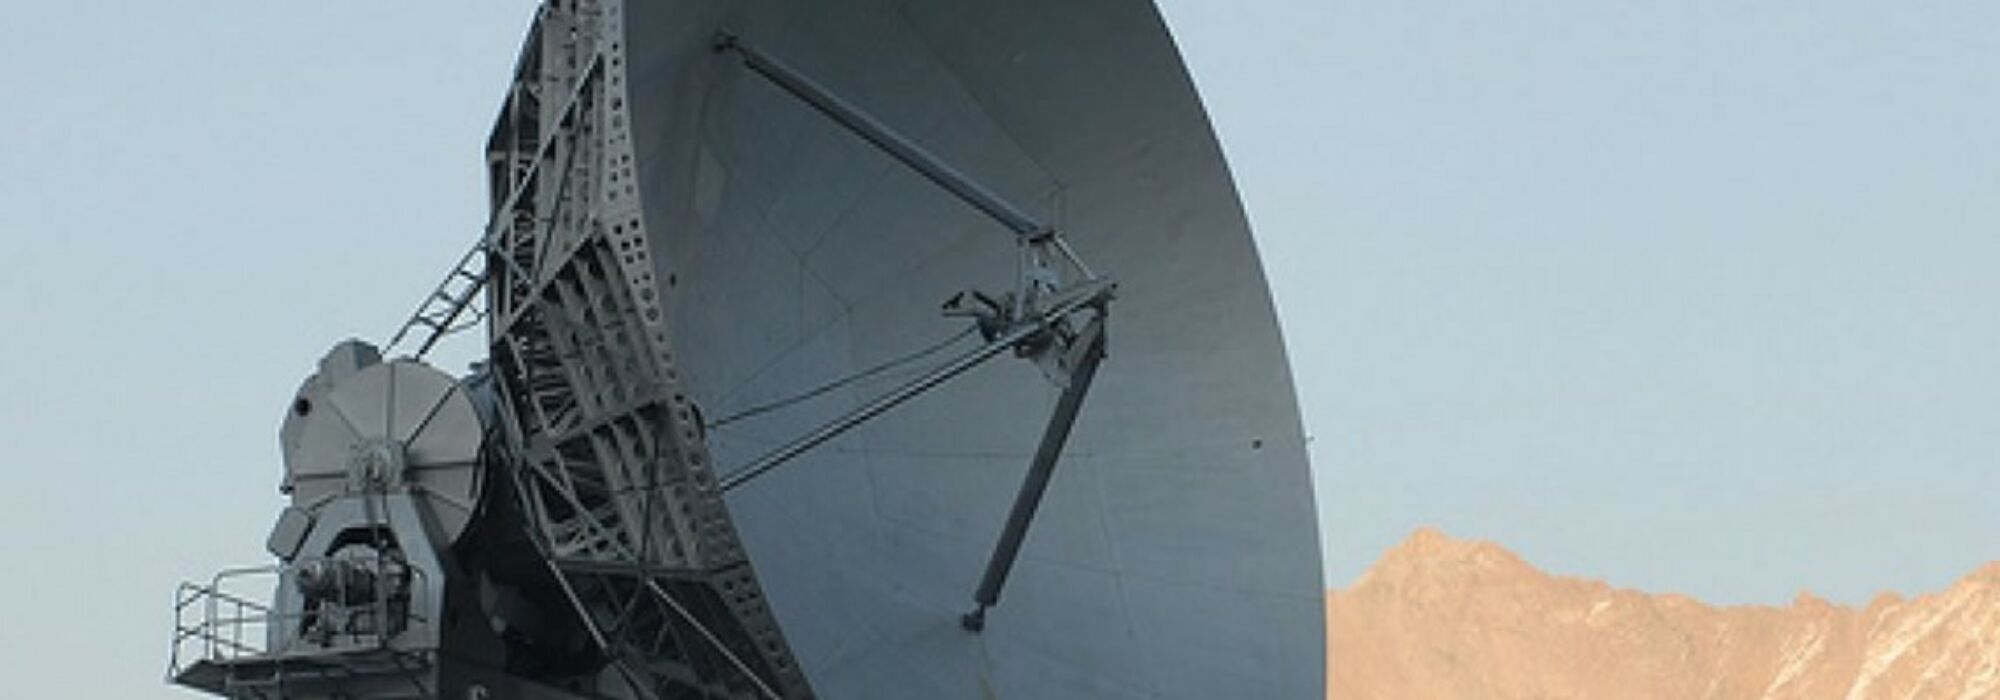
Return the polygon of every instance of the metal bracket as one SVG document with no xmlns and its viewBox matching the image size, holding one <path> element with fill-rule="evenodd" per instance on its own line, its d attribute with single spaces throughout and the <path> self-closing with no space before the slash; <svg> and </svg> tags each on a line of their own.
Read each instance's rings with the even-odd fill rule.
<svg viewBox="0 0 2000 700">
<path fill-rule="evenodd" d="M 1102 280 L 1078 286 L 1039 315 L 1019 321 L 995 336 L 986 344 L 951 359 L 934 369 L 845 414 L 838 417 L 794 440 L 771 450 L 742 468 L 737 469 L 719 479 L 719 488 L 725 492 L 733 490 L 913 398 L 1011 349 L 1019 349 L 1023 342 L 1035 336 L 1048 333 L 1050 328 L 1073 313 L 1091 307 L 1097 308 L 1100 320 L 1093 325 L 1099 328 L 1107 305 L 1115 290 L 1115 285 Z"/>
</svg>

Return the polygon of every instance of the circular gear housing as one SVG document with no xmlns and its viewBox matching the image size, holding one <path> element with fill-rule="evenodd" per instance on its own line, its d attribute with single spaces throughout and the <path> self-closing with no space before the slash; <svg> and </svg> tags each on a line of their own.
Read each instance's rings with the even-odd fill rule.
<svg viewBox="0 0 2000 700">
<path fill-rule="evenodd" d="M 484 487 L 479 465 L 485 425 L 469 391 L 462 383 L 432 366 L 410 359 L 383 361 L 375 347 L 352 339 L 338 345 L 319 363 L 319 370 L 304 382 L 288 409 L 280 432 L 285 471 L 283 487 L 295 506 L 309 511 L 337 496 L 354 493 L 408 491 L 429 507 L 444 543 L 454 542 L 467 528 Z"/>
</svg>

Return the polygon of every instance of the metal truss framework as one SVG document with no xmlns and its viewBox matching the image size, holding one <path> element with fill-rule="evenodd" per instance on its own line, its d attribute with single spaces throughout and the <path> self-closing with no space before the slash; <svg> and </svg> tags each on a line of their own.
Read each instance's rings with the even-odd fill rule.
<svg viewBox="0 0 2000 700">
<path fill-rule="evenodd" d="M 677 374 L 640 201 L 628 111 L 622 6 L 618 0 L 553 0 L 544 6 L 526 43 L 502 114 L 487 148 L 493 213 L 486 236 L 487 304 L 492 374 L 499 383 L 504 436 L 513 456 L 509 470 L 536 543 L 591 635 L 639 697 L 806 698 L 812 694 L 770 612 L 726 512 L 697 416 Z"/>
</svg>

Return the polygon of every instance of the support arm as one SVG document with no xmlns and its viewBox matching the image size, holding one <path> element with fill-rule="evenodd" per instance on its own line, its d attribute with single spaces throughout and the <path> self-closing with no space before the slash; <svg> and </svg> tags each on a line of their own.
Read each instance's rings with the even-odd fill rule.
<svg viewBox="0 0 2000 700">
<path fill-rule="evenodd" d="M 961 623 L 966 630 L 977 632 L 983 630 L 986 609 L 995 605 L 1046 490 L 1105 350 L 1103 329 L 1105 318 L 1101 312 L 1084 330 L 1073 347 L 1080 348 L 1083 353 L 1075 364 L 1068 384 L 1058 401 L 975 594 L 976 608 L 962 617 Z"/>
<path fill-rule="evenodd" d="M 981 185 L 910 140 L 797 70 L 763 53 L 732 35 L 726 33 L 716 36 L 716 51 L 734 51 L 742 57 L 745 66 L 912 169 L 966 203 L 1023 237 L 1040 238 L 1053 233 L 1053 229 Z"/>
<path fill-rule="evenodd" d="M 1105 304 L 1115 287 L 1107 281 L 1096 281 L 1078 288 L 1037 316 L 1022 320 L 989 342 L 936 368 L 784 445 L 777 447 L 751 463 L 720 478 L 720 489 L 725 492 L 733 490 L 773 469 L 1008 350 L 1082 308 Z M 1101 328 L 1101 322 L 1093 322 L 1091 328 Z M 1094 365 L 1096 360 L 1087 358 Z"/>
</svg>

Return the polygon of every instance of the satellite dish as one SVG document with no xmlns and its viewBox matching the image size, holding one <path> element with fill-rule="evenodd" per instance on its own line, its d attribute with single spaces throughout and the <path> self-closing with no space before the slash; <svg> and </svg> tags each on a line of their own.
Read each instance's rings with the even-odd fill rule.
<svg viewBox="0 0 2000 700">
<path fill-rule="evenodd" d="M 726 29 L 876 116 L 977 181 L 1061 227 L 1078 253 L 1119 280 L 1106 358 L 999 606 L 981 635 L 957 629 L 1059 391 L 1026 364 L 996 365 L 968 375 L 729 495 L 728 509 L 793 653 L 823 697 L 1319 697 L 1323 669 L 1320 562 L 1307 462 L 1291 379 L 1263 275 L 1222 155 L 1165 26 L 1149 2 L 969 1 L 949 2 L 635 2 L 625 14 L 639 194 L 674 352 L 688 391 L 710 418 L 746 412 L 933 346 L 959 329 L 937 317 L 934 305 L 965 288 L 1014 289 L 1016 242 L 1009 231 L 754 72 L 711 54 L 713 32 Z M 716 464 L 739 465 L 896 385 L 893 379 L 868 378 L 809 401 L 707 431 Z"/>
<path fill-rule="evenodd" d="M 1322 697 L 1324 666 L 1319 548 L 1303 434 L 1272 303 L 1226 165 L 1164 23 L 1145 0 L 594 1 L 550 0 L 538 15 L 488 147 L 493 212 L 489 231 L 389 345 L 415 338 L 417 356 L 483 305 L 491 361 L 455 394 L 405 359 L 342 380 L 340 347 L 321 366 L 352 406 L 403 406 L 390 386 L 420 385 L 454 405 L 475 468 L 439 485 L 346 483 L 307 513 L 282 517 L 272 542 L 285 564 L 277 615 L 304 599 L 319 640 L 274 623 L 269 649 L 215 652 L 223 622 L 180 624 L 175 677 L 200 689 L 240 687 L 267 665 L 300 686 L 337 651 L 350 678 L 431 678 L 428 690 L 544 697 L 1107 698 Z M 378 501 L 442 526 L 421 532 L 373 518 Z M 180 640 L 208 643 L 211 657 L 184 669 Z M 183 610 L 221 597 L 220 584 L 183 591 Z M 288 421 L 285 444 L 377 444 L 366 439 L 310 442 Z"/>
</svg>

